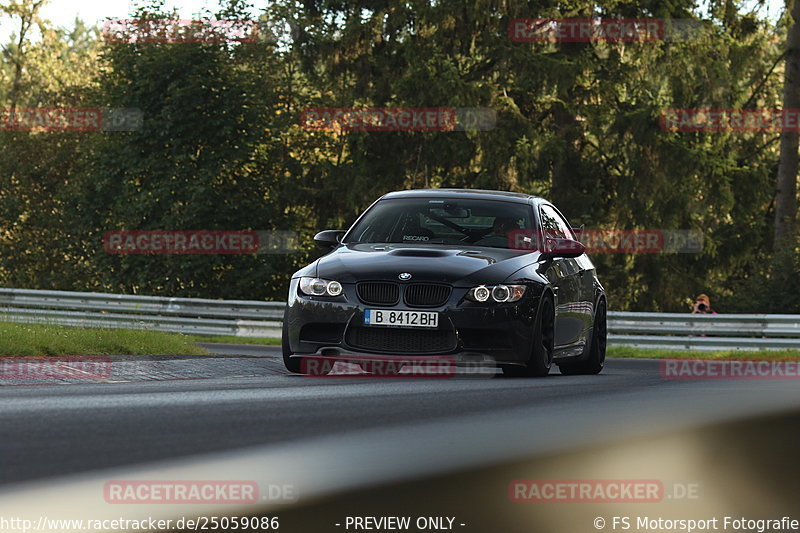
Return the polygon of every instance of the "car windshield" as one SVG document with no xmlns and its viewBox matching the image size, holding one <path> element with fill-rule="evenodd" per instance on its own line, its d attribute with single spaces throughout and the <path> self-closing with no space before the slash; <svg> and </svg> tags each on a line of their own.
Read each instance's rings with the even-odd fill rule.
<svg viewBox="0 0 800 533">
<path fill-rule="evenodd" d="M 526 204 L 479 199 L 404 198 L 381 200 L 362 217 L 346 236 L 344 243 L 395 243 L 418 244 L 464 244 L 500 248 L 512 248 L 514 234 L 522 230 L 534 229 L 531 207 Z"/>
</svg>

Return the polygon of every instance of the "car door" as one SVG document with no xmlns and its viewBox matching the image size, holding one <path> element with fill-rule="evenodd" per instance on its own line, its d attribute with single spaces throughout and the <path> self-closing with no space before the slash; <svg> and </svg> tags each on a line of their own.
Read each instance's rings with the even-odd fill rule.
<svg viewBox="0 0 800 533">
<path fill-rule="evenodd" d="M 595 268 L 588 256 L 585 253 L 577 257 L 569 260 L 577 271 L 577 280 L 579 287 L 579 301 L 572 308 L 574 312 L 579 314 L 583 322 L 582 342 L 589 342 L 589 336 L 593 323 L 594 309 L 596 289 L 594 272 Z M 577 239 L 571 225 L 566 219 L 555 207 L 551 206 L 557 215 L 562 230 L 566 233 L 573 239 Z"/>
<path fill-rule="evenodd" d="M 555 344 L 560 356 L 576 355 L 582 352 L 586 341 L 585 332 L 585 318 L 580 310 L 583 305 L 580 279 L 581 275 L 580 263 L 574 258 L 562 258 L 556 257 L 550 263 L 546 270 L 545 275 L 553 286 L 556 298 L 555 305 L 556 314 L 555 323 Z M 574 239 L 571 229 L 559 212 L 551 204 L 543 203 L 539 205 L 539 216 L 542 228 L 543 239 L 554 238 Z"/>
</svg>

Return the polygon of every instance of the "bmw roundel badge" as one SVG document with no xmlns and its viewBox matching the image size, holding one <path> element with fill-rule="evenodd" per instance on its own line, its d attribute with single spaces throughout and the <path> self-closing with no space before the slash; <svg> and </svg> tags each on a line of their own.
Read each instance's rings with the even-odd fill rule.
<svg viewBox="0 0 800 533">
<path fill-rule="evenodd" d="M 406 281 L 412 278 L 412 274 L 405 272 L 402 273 L 400 273 L 398 277 L 401 280 Z"/>
</svg>

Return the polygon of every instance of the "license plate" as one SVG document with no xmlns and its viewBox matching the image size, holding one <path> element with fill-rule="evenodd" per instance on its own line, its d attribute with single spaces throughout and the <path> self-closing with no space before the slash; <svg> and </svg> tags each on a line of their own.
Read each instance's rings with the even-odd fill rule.
<svg viewBox="0 0 800 533">
<path fill-rule="evenodd" d="M 438 312 L 395 310 L 385 310 L 365 309 L 364 324 L 372 326 L 388 326 L 405 327 L 434 328 L 438 327 Z"/>
</svg>

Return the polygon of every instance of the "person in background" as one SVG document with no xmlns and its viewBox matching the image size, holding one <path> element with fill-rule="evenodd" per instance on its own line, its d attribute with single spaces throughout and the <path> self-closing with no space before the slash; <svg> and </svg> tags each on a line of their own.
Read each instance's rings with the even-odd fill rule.
<svg viewBox="0 0 800 533">
<path fill-rule="evenodd" d="M 692 314 L 717 314 L 711 307 L 709 297 L 705 294 L 699 294 L 695 300 L 692 311 Z"/>
</svg>

